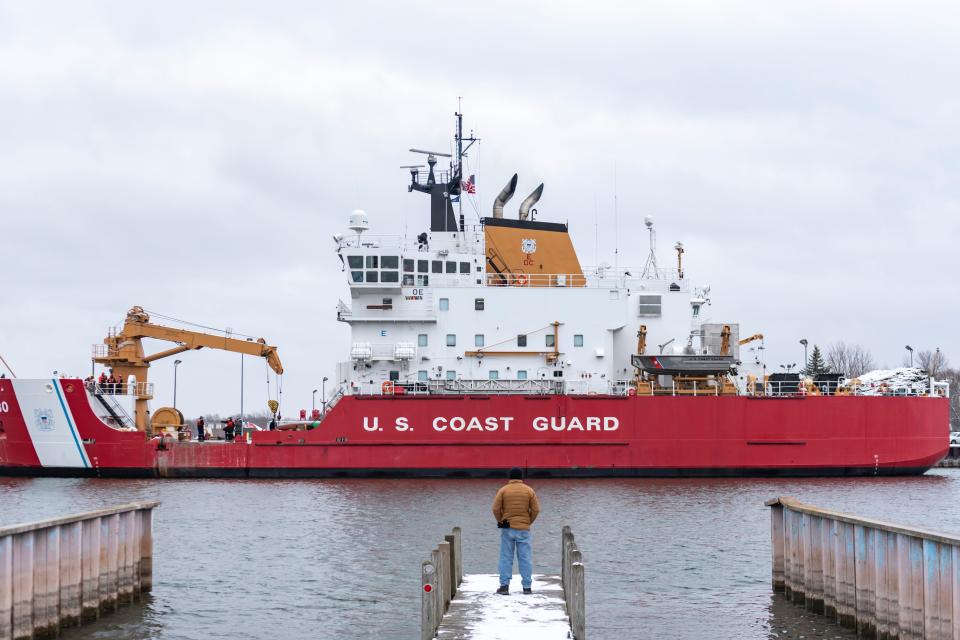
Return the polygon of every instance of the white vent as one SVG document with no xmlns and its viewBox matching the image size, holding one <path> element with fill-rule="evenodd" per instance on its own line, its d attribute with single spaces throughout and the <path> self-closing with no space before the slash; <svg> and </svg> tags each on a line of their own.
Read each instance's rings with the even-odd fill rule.
<svg viewBox="0 0 960 640">
<path fill-rule="evenodd" d="M 657 317 L 661 316 L 662 311 L 660 295 L 654 295 L 644 294 L 637 296 L 638 300 L 638 315 L 641 317 Z"/>
<path fill-rule="evenodd" d="M 369 360 L 372 356 L 372 347 L 370 343 L 366 342 L 360 342 L 356 343 L 353 343 L 351 350 L 351 358 L 358 361 Z"/>
</svg>

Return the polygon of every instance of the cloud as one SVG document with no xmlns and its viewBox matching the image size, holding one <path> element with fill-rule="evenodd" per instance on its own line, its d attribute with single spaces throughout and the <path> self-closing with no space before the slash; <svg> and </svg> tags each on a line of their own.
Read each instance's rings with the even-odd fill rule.
<svg viewBox="0 0 960 640">
<path fill-rule="evenodd" d="M 689 276 L 713 286 L 712 315 L 766 334 L 770 362 L 796 361 L 800 336 L 824 344 L 840 338 L 870 346 L 881 363 L 898 364 L 905 343 L 960 353 L 960 342 L 945 320 L 958 314 L 954 241 L 959 235 L 957 137 L 957 10 L 949 4 L 808 3 L 790 6 L 765 3 L 483 3 L 469 8 L 430 3 L 314 3 L 170 2 L 147 6 L 120 2 L 74 4 L 0 2 L 0 258 L 4 283 L 0 319 L 0 351 L 22 376 L 87 368 L 88 348 L 134 304 L 186 319 L 256 335 L 278 345 L 286 366 L 285 401 L 290 408 L 308 407 L 312 390 L 346 355 L 350 332 L 334 319 L 336 300 L 349 296 L 331 240 L 354 207 L 367 208 L 379 233 L 413 233 L 425 225 L 424 199 L 405 191 L 407 147 L 448 147 L 457 95 L 465 97 L 466 121 L 484 140 L 469 161 L 481 184 L 480 213 L 514 170 L 520 173 L 520 192 L 546 182 L 540 217 L 568 221 L 585 263 L 621 250 L 621 263 L 641 264 L 647 250 L 643 216 L 656 217 L 663 263 L 674 240 L 685 241 Z M 234 355 L 202 351 L 183 355 L 177 402 L 189 413 L 239 410 L 239 363 Z M 153 367 L 161 404 L 171 402 L 172 363 L 162 361 Z M 246 379 L 245 405 L 265 407 L 265 375 Z"/>
</svg>

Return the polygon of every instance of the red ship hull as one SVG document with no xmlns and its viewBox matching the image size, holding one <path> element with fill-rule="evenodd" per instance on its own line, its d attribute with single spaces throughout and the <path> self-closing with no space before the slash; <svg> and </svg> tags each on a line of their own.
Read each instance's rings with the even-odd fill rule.
<svg viewBox="0 0 960 640">
<path fill-rule="evenodd" d="M 949 442 L 948 399 L 924 397 L 798 397 L 790 398 L 519 395 L 409 396 L 344 396 L 314 430 L 260 431 L 239 442 L 177 442 L 113 428 L 102 421 L 91 408 L 90 398 L 80 380 L 20 381 L 0 380 L 0 474 L 14 475 L 189 477 L 502 476 L 504 469 L 519 465 L 532 477 L 617 476 L 901 475 L 923 473 L 946 455 Z"/>
</svg>

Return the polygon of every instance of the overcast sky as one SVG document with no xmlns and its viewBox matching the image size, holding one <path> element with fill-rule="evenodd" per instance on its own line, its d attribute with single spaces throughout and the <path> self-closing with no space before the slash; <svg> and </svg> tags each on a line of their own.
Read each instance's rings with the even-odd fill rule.
<svg viewBox="0 0 960 640">
<path fill-rule="evenodd" d="M 836 340 L 862 343 L 881 365 L 899 366 L 908 343 L 918 350 L 939 347 L 960 364 L 956 243 L 960 237 L 960 11 L 954 3 L 818 2 L 422 2 L 45 2 L 0 2 L 0 351 L 21 378 L 89 370 L 90 347 L 135 304 L 169 315 L 261 337 L 279 346 L 284 365 L 284 413 L 310 407 L 310 393 L 348 354 L 348 327 L 334 319 L 337 299 L 350 297 L 331 240 L 353 208 L 366 209 L 377 232 L 395 233 L 427 224 L 426 197 L 406 192 L 408 147 L 448 147 L 458 95 L 464 97 L 465 124 L 484 139 L 474 162 L 483 214 L 514 170 L 523 196 L 543 180 L 540 219 L 567 221 L 584 263 L 612 262 L 614 166 L 618 192 L 620 264 L 642 265 L 646 251 L 643 216 L 656 217 L 663 265 L 675 240 L 684 241 L 689 278 L 712 287 L 714 320 L 741 322 L 741 334 L 765 333 L 768 365 L 803 361 L 802 337 L 824 346 Z M 181 355 L 177 405 L 189 414 L 239 411 L 240 356 L 205 350 Z M 265 364 L 246 359 L 246 409 L 266 409 Z M 172 402 L 172 357 L 150 368 L 158 392 L 154 407 Z"/>
</svg>

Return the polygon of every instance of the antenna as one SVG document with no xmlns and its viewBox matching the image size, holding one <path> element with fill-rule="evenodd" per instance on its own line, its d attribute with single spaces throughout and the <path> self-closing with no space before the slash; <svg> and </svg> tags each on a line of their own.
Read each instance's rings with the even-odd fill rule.
<svg viewBox="0 0 960 640">
<path fill-rule="evenodd" d="M 644 218 L 644 223 L 648 230 L 649 236 L 650 251 L 641 277 L 645 279 L 658 277 L 658 269 L 656 261 L 656 233 L 654 227 L 654 218 L 649 215 Z"/>
<path fill-rule="evenodd" d="M 616 160 L 614 160 L 614 171 L 613 175 L 614 185 L 614 236 L 615 242 L 614 265 L 615 275 L 618 271 L 619 235 L 618 228 L 618 208 L 617 185 L 617 169 Z"/>
<path fill-rule="evenodd" d="M 452 154 L 447 153 L 423 150 L 412 148 L 408 150 L 414 153 L 418 153 L 430 156 L 437 156 L 451 158 Z"/>
</svg>

